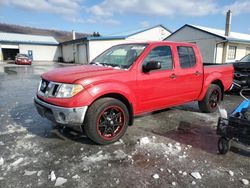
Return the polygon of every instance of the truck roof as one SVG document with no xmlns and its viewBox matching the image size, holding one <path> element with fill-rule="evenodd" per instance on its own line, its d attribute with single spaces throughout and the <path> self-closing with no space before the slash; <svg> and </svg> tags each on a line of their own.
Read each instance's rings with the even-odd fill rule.
<svg viewBox="0 0 250 188">
<path fill-rule="evenodd" d="M 182 45 L 197 46 L 193 43 L 183 42 L 167 41 L 143 41 L 145 42 L 139 41 L 141 42 L 134 42 L 124 43 L 127 44 L 151 44 L 158 45 L 167 44 L 172 45 L 170 44 Z"/>
</svg>

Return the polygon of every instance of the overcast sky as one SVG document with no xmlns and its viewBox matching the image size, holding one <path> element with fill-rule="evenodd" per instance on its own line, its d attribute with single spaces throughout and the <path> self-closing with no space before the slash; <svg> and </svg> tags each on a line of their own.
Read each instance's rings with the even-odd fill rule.
<svg viewBox="0 0 250 188">
<path fill-rule="evenodd" d="M 197 25 L 211 27 L 220 29 L 224 29 L 225 21 L 225 14 L 228 9 L 231 9 L 233 13 L 232 26 L 232 30 L 236 32 L 250 33 L 250 0 L 222 0 L 218 1 L 214 0 L 0 0 L 0 22 L 42 28 L 66 30 L 70 31 L 75 30 L 78 32 L 89 32 L 98 31 L 102 34 L 106 35 L 111 34 L 118 34 L 127 31 L 132 31 L 138 29 L 161 24 L 173 31 L 187 23 Z"/>
</svg>

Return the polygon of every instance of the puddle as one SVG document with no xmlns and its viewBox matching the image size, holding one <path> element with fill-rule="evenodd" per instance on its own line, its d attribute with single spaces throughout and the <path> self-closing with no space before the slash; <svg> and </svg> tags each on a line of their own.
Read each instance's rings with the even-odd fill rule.
<svg viewBox="0 0 250 188">
<path fill-rule="evenodd" d="M 15 73 L 15 75 L 20 73 L 24 74 L 22 73 L 29 74 L 33 72 L 33 71 L 31 67 L 28 67 L 24 65 L 23 67 L 15 67 L 17 66 L 13 67 L 8 67 L 10 66 L 4 67 L 4 73 L 6 73 L 10 75 L 14 75 Z"/>
<path fill-rule="evenodd" d="M 200 124 L 195 123 L 195 124 L 187 122 L 181 121 L 176 129 L 163 133 L 161 133 L 153 131 L 154 133 L 171 139 L 176 141 L 177 142 L 188 145 L 192 145 L 195 148 L 197 148 L 205 151 L 211 153 L 217 153 L 217 145 L 218 137 L 216 134 L 216 128 L 204 124 L 204 122 L 200 122 Z"/>
</svg>

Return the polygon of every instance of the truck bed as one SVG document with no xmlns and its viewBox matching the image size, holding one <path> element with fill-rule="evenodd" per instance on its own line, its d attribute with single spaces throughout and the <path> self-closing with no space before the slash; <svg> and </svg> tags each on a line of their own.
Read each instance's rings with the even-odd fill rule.
<svg viewBox="0 0 250 188">
<path fill-rule="evenodd" d="M 231 86 L 233 80 L 234 70 L 233 65 L 231 64 L 221 64 L 207 63 L 203 63 L 204 67 L 204 80 L 213 82 L 215 80 L 210 80 L 216 77 L 220 79 L 222 82 L 224 87 L 224 91 L 227 91 Z M 204 84 L 206 84 L 205 82 Z"/>
</svg>

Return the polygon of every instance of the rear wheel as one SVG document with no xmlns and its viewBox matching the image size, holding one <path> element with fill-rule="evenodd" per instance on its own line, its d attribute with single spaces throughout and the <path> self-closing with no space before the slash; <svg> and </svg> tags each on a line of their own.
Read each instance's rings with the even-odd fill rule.
<svg viewBox="0 0 250 188">
<path fill-rule="evenodd" d="M 125 105 L 125 104 L 118 100 L 113 98 L 102 98 L 93 103 L 88 110 L 85 120 L 84 125 L 84 129 L 86 134 L 90 139 L 99 144 L 103 145 L 112 143 L 118 140 L 123 136 L 126 131 L 128 124 L 129 115 L 128 110 Z"/>
<path fill-rule="evenodd" d="M 220 137 L 218 141 L 218 150 L 220 154 L 226 154 L 230 149 L 230 140 L 224 137 Z"/>
<path fill-rule="evenodd" d="M 199 106 L 199 108 L 202 112 L 209 113 L 215 112 L 218 108 L 218 104 L 221 102 L 222 94 L 221 88 L 217 85 L 213 84 L 211 84 L 208 89 L 206 94 L 203 100 L 198 102 Z"/>
</svg>

